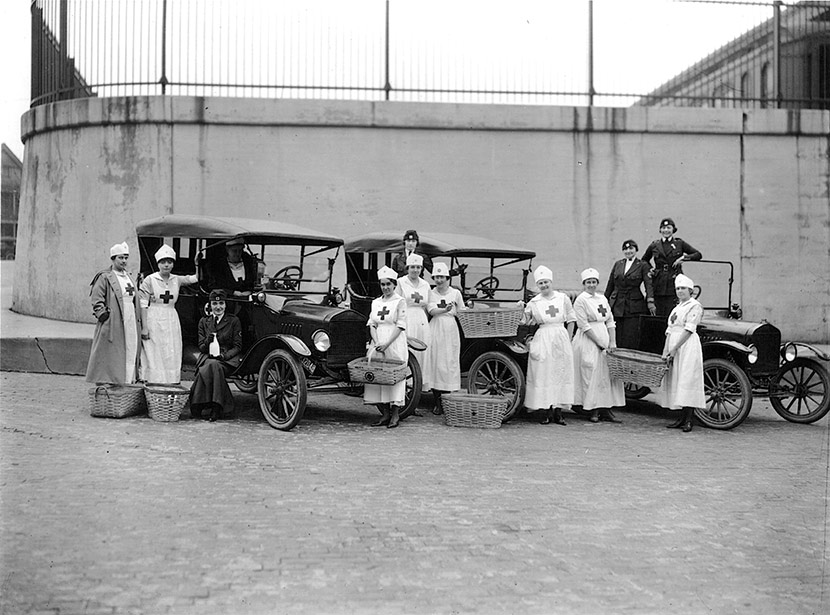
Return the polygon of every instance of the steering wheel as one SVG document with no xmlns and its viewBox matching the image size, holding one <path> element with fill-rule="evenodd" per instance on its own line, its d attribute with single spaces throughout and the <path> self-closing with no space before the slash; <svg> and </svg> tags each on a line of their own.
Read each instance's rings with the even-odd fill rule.
<svg viewBox="0 0 830 615">
<path fill-rule="evenodd" d="M 294 265 L 283 268 L 276 272 L 272 278 L 274 288 L 277 290 L 285 290 L 290 291 L 297 290 L 299 283 L 299 279 L 302 275 L 301 267 Z M 290 278 L 299 278 L 295 280 Z"/>
<path fill-rule="evenodd" d="M 474 286 L 477 294 L 481 293 L 485 299 L 493 299 L 496 291 L 499 287 L 500 282 L 498 278 L 494 276 L 488 276 L 478 281 Z"/>
</svg>

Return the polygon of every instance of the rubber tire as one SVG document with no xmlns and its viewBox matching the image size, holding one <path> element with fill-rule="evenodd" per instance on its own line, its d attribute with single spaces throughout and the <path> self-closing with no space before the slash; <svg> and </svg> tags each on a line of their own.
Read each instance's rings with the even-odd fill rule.
<svg viewBox="0 0 830 615">
<path fill-rule="evenodd" d="M 234 384 L 238 390 L 244 393 L 253 394 L 257 394 L 257 374 L 251 374 L 241 378 L 237 378 L 233 380 Z"/>
<path fill-rule="evenodd" d="M 741 424 L 747 417 L 751 409 L 753 399 L 750 381 L 742 369 L 734 363 L 728 360 L 717 358 L 713 358 L 703 361 L 704 383 L 704 388 L 706 396 L 706 409 L 695 409 L 695 417 L 705 426 L 713 429 L 724 430 L 731 429 Z M 713 399 L 717 392 L 716 387 L 720 386 L 739 386 L 739 404 L 727 419 L 717 418 L 712 413 L 715 408 L 719 407 L 727 410 L 731 406 L 736 406 L 734 401 L 727 403 Z M 734 400 L 734 396 L 730 396 L 729 400 Z"/>
<path fill-rule="evenodd" d="M 640 400 L 647 396 L 647 395 L 651 393 L 650 387 L 634 385 L 629 383 L 625 383 L 625 396 L 626 400 Z"/>
<path fill-rule="evenodd" d="M 512 399 L 504 416 L 503 421 L 509 420 L 522 408 L 525 394 L 525 375 L 515 359 L 503 352 L 497 351 L 489 351 L 482 354 L 474 360 L 468 372 L 468 392 L 474 394 L 495 394 L 504 395 Z M 498 379 L 498 375 L 503 375 L 506 371 L 509 376 L 508 382 L 512 381 L 512 386 L 505 387 L 505 379 Z M 483 379 L 481 388 L 477 384 L 480 378 Z M 482 373 L 482 369 L 486 371 L 489 375 Z M 499 381 L 495 383 L 493 376 Z"/>
<path fill-rule="evenodd" d="M 790 422 L 806 424 L 815 422 L 823 418 L 830 410 L 830 376 L 822 364 L 811 358 L 796 358 L 795 360 L 782 366 L 770 384 L 769 391 L 769 398 L 774 410 L 783 418 Z M 814 409 L 810 411 L 805 401 L 805 408 L 809 410 L 806 414 L 792 413 L 789 409 L 797 399 L 799 410 L 802 405 L 802 400 L 806 397 L 803 393 L 799 396 L 787 396 L 791 400 L 788 405 L 783 402 L 779 392 L 781 388 L 781 381 L 787 377 L 786 385 L 790 391 L 793 385 L 800 385 L 809 384 L 811 392 L 818 386 L 822 397 Z M 814 376 L 818 376 L 818 380 L 814 380 Z"/>
<path fill-rule="evenodd" d="M 407 384 L 406 389 L 405 404 L 399 414 L 401 419 L 409 417 L 417 409 L 421 396 L 423 383 L 423 379 L 420 365 L 412 352 L 409 352 L 408 359 Z"/>
<path fill-rule="evenodd" d="M 257 394 L 261 412 L 268 423 L 276 429 L 286 431 L 290 430 L 299 423 L 305 411 L 307 400 L 307 387 L 305 374 L 300 364 L 287 350 L 277 349 L 267 355 L 260 366 L 257 383 Z M 285 396 L 276 391 L 269 396 L 269 387 L 273 389 L 279 385 L 283 387 L 286 382 L 295 390 L 293 403 Z M 284 417 L 278 415 L 272 410 L 274 403 L 283 401 L 282 407 L 288 409 Z M 278 383 L 274 377 L 281 375 L 282 382 Z M 269 404 L 269 397 L 273 399 Z"/>
</svg>

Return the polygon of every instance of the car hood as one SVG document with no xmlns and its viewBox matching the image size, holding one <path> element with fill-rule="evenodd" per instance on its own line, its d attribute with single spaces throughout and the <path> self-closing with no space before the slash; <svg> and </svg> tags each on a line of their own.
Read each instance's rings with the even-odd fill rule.
<svg viewBox="0 0 830 615">
<path fill-rule="evenodd" d="M 281 313 L 284 315 L 317 320 L 321 322 L 341 321 L 345 320 L 352 321 L 366 322 L 366 317 L 350 309 L 323 305 L 306 301 L 288 301 L 282 306 Z"/>
</svg>

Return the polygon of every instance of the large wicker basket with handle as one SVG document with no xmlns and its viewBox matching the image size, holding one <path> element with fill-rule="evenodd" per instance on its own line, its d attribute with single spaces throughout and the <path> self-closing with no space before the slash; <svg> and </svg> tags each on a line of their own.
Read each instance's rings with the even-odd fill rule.
<svg viewBox="0 0 830 615">
<path fill-rule="evenodd" d="M 147 385 L 145 392 L 147 403 L 149 416 L 154 420 L 164 422 L 169 422 L 178 421 L 182 410 L 186 404 L 189 394 L 189 390 L 180 386 L 174 385 Z"/>
<path fill-rule="evenodd" d="M 660 387 L 664 376 L 670 364 L 659 355 L 625 348 L 607 349 L 606 354 L 611 375 L 614 379 L 629 383 L 652 388 Z"/>
<path fill-rule="evenodd" d="M 146 413 L 146 406 L 143 386 L 137 385 L 99 385 L 89 389 L 90 414 L 94 417 L 120 418 Z"/>
<path fill-rule="evenodd" d="M 460 310 L 456 315 L 466 338 L 512 337 L 516 335 L 523 312 L 523 308 L 485 308 L 481 309 Z"/>
<path fill-rule="evenodd" d="M 393 360 L 361 357 L 353 360 L 348 363 L 348 367 L 351 381 L 371 384 L 384 385 L 393 385 L 398 383 L 405 379 L 407 368 L 407 363 L 399 360 Z"/>
<path fill-rule="evenodd" d="M 451 393 L 442 395 L 441 402 L 444 410 L 445 422 L 448 426 L 482 428 L 500 428 L 509 404 L 509 399 L 503 396 L 489 395 L 481 395 L 462 393 Z"/>
</svg>

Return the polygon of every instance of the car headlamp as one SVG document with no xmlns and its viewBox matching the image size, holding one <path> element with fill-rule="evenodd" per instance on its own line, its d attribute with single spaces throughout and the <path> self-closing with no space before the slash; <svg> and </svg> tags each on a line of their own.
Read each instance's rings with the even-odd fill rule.
<svg viewBox="0 0 830 615">
<path fill-rule="evenodd" d="M 312 340 L 316 349 L 321 352 L 325 352 L 331 347 L 330 339 L 329 335 L 325 331 L 321 330 L 317 330 L 312 336 Z"/>
<path fill-rule="evenodd" d="M 794 360 L 797 356 L 797 347 L 791 343 L 787 343 L 782 347 L 781 352 L 781 356 L 785 361 L 790 362 Z"/>
<path fill-rule="evenodd" d="M 757 347 L 754 345 L 750 345 L 749 347 L 748 360 L 750 364 L 754 364 L 758 361 L 759 353 Z"/>
</svg>

